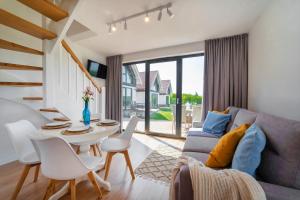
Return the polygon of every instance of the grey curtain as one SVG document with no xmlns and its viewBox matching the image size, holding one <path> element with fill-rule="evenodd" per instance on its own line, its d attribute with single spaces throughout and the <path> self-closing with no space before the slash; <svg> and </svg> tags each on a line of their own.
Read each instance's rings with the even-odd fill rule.
<svg viewBox="0 0 300 200">
<path fill-rule="evenodd" d="M 122 55 L 119 55 L 115 56 L 107 57 L 106 63 L 108 67 L 107 68 L 106 89 L 106 118 L 111 119 L 117 120 L 117 121 L 121 122 L 122 118 L 122 87 Z"/>
<path fill-rule="evenodd" d="M 245 108 L 247 108 L 248 90 L 248 34 L 243 34 L 235 36 L 217 39 L 207 40 L 205 42 L 204 85 L 203 96 L 203 115 L 202 119 L 204 120 L 209 110 L 223 110 L 230 106 L 235 106 Z"/>
</svg>

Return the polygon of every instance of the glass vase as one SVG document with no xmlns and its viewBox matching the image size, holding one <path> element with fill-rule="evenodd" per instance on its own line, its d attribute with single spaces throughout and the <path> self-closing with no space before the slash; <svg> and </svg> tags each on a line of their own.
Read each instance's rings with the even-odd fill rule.
<svg viewBox="0 0 300 200">
<path fill-rule="evenodd" d="M 82 111 L 83 121 L 83 122 L 85 126 L 89 126 L 90 124 L 90 116 L 91 116 L 89 108 L 89 102 L 87 101 L 85 101 L 83 113 Z"/>
</svg>

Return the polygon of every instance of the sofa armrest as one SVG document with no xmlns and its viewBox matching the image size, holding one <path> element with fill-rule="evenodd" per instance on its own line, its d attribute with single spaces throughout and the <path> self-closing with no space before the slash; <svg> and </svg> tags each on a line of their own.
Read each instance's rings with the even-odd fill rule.
<svg viewBox="0 0 300 200">
<path fill-rule="evenodd" d="M 181 166 L 180 170 L 177 175 L 175 181 L 174 187 L 175 191 L 175 199 L 178 200 L 193 200 L 193 192 L 189 169 L 187 165 L 182 165 L 184 166 Z"/>
</svg>

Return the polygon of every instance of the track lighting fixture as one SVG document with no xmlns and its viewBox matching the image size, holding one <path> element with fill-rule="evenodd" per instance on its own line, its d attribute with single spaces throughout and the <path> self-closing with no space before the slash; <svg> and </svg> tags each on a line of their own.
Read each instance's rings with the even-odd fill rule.
<svg viewBox="0 0 300 200">
<path fill-rule="evenodd" d="M 136 18 L 141 16 L 145 16 L 144 19 L 144 20 L 147 24 L 150 20 L 149 14 L 159 11 L 157 18 L 158 21 L 161 21 L 162 17 L 162 13 L 165 8 L 170 18 L 173 18 L 174 16 L 170 9 L 172 5 L 172 3 L 170 2 L 168 3 L 155 8 L 149 9 L 145 11 L 137 13 L 112 21 L 108 23 L 107 24 L 109 28 L 108 32 L 110 33 L 118 31 L 116 25 L 124 23 L 124 30 L 127 30 L 127 21 L 130 19 Z"/>
<path fill-rule="evenodd" d="M 112 31 L 112 25 L 110 23 L 109 28 L 109 32 L 111 35 Z"/>
<path fill-rule="evenodd" d="M 146 15 L 144 19 L 144 20 L 147 24 L 150 20 L 149 15 L 148 17 L 148 13 L 146 13 Z"/>
<path fill-rule="evenodd" d="M 167 12 L 170 18 L 173 18 L 175 16 L 168 7 L 167 10 Z"/>
<path fill-rule="evenodd" d="M 127 23 L 125 19 L 124 22 L 124 30 L 127 30 Z"/>
<path fill-rule="evenodd" d="M 160 10 L 158 16 L 157 20 L 160 21 L 161 21 L 162 15 L 162 10 Z"/>
</svg>

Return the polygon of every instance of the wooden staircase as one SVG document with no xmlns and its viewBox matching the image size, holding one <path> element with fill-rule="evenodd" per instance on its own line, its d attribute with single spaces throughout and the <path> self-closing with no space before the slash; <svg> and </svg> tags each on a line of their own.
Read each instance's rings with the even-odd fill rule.
<svg viewBox="0 0 300 200">
<path fill-rule="evenodd" d="M 43 86 L 43 83 L 41 82 L 0 82 L 0 86 L 8 86 L 23 87 L 32 87 Z"/>
<path fill-rule="evenodd" d="M 27 34 L 42 40 L 51 40 L 56 38 L 57 34 L 51 31 L 37 25 L 20 17 L 1 8 L 0 9 L 0 24 L 11 28 L 16 30 Z M 21 3 L 28 7 L 29 7 L 43 15 L 56 22 L 64 19 L 69 16 L 68 12 L 67 12 L 56 5 L 49 0 L 17 0 Z M 12 41 L 8 41 L 0 38 L 0 48 L 12 51 L 27 53 L 31 55 L 39 55 L 44 56 L 44 52 L 36 49 L 18 44 Z M 10 70 L 33 71 L 43 71 L 43 67 L 38 66 L 34 66 L 22 64 L 18 64 L 5 62 L 0 62 L 0 70 Z M 43 82 L 26 82 L 28 81 L 20 82 L 18 81 L 14 82 L 10 82 L 0 81 L 0 86 L 7 87 L 39 87 L 43 86 Z M 25 101 L 42 101 L 45 99 L 43 97 L 35 96 L 26 96 L 22 98 Z M 44 112 L 60 113 L 57 109 L 53 108 L 43 108 L 39 111 Z M 57 119 L 64 120 L 69 119 L 61 113 L 63 117 Z"/>
<path fill-rule="evenodd" d="M 28 70 L 37 71 L 41 71 L 44 69 L 41 67 L 26 65 L 16 64 L 8 63 L 0 62 L 0 69 L 13 70 Z"/>
<path fill-rule="evenodd" d="M 2 9 L 0 9 L 0 23 L 4 25 L 12 28 L 17 30 L 28 34 L 41 39 L 48 39 L 50 40 L 56 38 L 57 36 L 56 34 L 52 32 L 34 24 L 19 17 Z"/>
<path fill-rule="evenodd" d="M 31 48 L 27 47 L 11 42 L 1 39 L 0 40 L 0 48 L 9 50 L 22 52 L 27 53 L 38 55 L 43 55 L 45 54 L 41 51 Z"/>
<path fill-rule="evenodd" d="M 31 8 L 54 21 L 58 21 L 68 17 L 69 13 L 65 11 L 51 2 L 52 1 L 46 0 L 37 1 L 35 0 L 17 0 L 20 2 Z"/>
<path fill-rule="evenodd" d="M 34 101 L 42 101 L 43 99 L 43 97 L 23 97 L 23 100 Z"/>
</svg>

